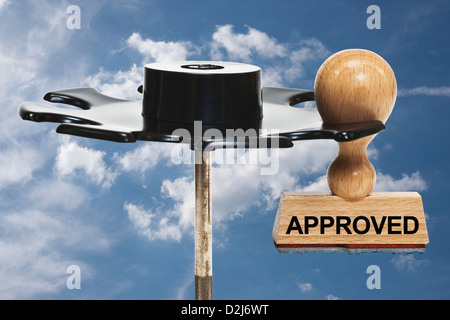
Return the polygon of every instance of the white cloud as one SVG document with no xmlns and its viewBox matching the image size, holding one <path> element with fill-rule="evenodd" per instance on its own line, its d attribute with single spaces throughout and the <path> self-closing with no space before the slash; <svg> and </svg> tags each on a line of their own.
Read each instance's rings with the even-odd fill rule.
<svg viewBox="0 0 450 320">
<path fill-rule="evenodd" d="M 139 234 L 145 237 L 150 241 L 159 240 L 168 240 L 181 241 L 182 234 L 178 226 L 170 223 L 169 217 L 164 217 L 160 218 L 156 215 L 146 210 L 142 207 L 129 203 L 125 203 L 124 208 L 128 214 L 129 219 L 137 230 Z M 154 220 L 159 218 L 159 222 L 155 223 Z"/>
<path fill-rule="evenodd" d="M 183 231 L 192 227 L 193 227 L 194 223 L 195 201 L 194 202 L 195 184 L 193 179 L 191 175 L 188 177 L 182 177 L 172 181 L 168 180 L 164 180 L 162 184 L 161 191 L 162 196 L 168 199 L 172 199 L 175 203 L 172 209 L 167 209 L 168 214 L 178 218 L 178 224 Z"/>
<path fill-rule="evenodd" d="M 323 59 L 327 57 L 330 53 L 320 41 L 316 39 L 311 39 L 307 40 L 304 40 L 299 43 L 300 48 L 293 51 L 289 53 L 289 58 L 291 62 L 291 66 L 283 73 L 287 81 L 293 81 L 304 76 L 304 69 L 303 65 L 305 62 L 312 61 L 319 59 Z"/>
<path fill-rule="evenodd" d="M 220 224 L 226 221 L 232 220 L 236 217 L 241 216 L 246 212 L 254 205 L 258 203 L 259 199 L 258 191 L 260 190 L 261 177 L 259 173 L 259 167 L 256 165 L 226 165 L 213 168 L 212 173 L 212 197 L 214 205 L 213 212 L 213 216 L 215 223 Z"/>
<path fill-rule="evenodd" d="M 0 11 L 8 5 L 9 1 L 10 0 L 0 0 Z"/>
<path fill-rule="evenodd" d="M 389 175 L 378 172 L 377 175 L 377 181 L 375 186 L 374 191 L 387 192 L 413 191 L 419 192 L 427 189 L 427 184 L 425 180 L 421 177 L 420 172 L 416 172 L 410 175 L 404 174 L 403 173 L 402 178 L 396 180 L 396 179 Z"/>
<path fill-rule="evenodd" d="M 106 95 L 121 99 L 136 100 L 142 99 L 142 95 L 136 90 L 143 82 L 143 68 L 133 64 L 128 71 L 123 71 L 113 72 L 101 70 L 96 74 L 89 76 L 83 81 L 85 85 L 95 88 L 102 93 Z"/>
<path fill-rule="evenodd" d="M 307 192 L 330 192 L 330 191 L 327 180 L 327 176 L 325 175 L 318 177 L 316 180 L 310 183 L 301 189 L 302 191 Z"/>
<path fill-rule="evenodd" d="M 269 58 L 286 56 L 287 52 L 287 48 L 282 44 L 278 44 L 276 39 L 270 37 L 265 33 L 253 28 L 249 27 L 247 34 L 234 33 L 232 25 L 226 25 L 222 26 L 218 26 L 216 31 L 212 37 L 213 39 L 211 55 L 214 59 L 222 59 L 223 56 L 219 48 L 224 48 L 231 59 L 246 61 L 250 61 L 250 57 L 253 52 L 263 57 Z"/>
<path fill-rule="evenodd" d="M 44 164 L 45 156 L 37 150 L 29 147 L 28 143 L 25 142 L 21 143 L 14 143 L 14 139 L 11 144 L 5 147 L 0 154 L 0 188 L 3 188 L 9 185 L 19 183 L 24 184 L 32 178 L 34 172 Z"/>
<path fill-rule="evenodd" d="M 125 205 L 130 217 L 140 234 L 147 236 L 148 240 L 165 239 L 179 240 L 182 232 L 191 232 L 194 226 L 195 198 L 194 199 L 195 185 L 193 175 L 188 175 L 172 180 L 167 179 L 162 182 L 161 193 L 162 197 L 172 200 L 174 204 L 158 210 L 158 214 L 152 213 L 144 208 L 129 204 Z M 213 223 L 215 227 L 223 226 L 223 223 L 241 215 L 258 202 L 258 191 L 261 187 L 260 182 L 259 167 L 255 165 L 224 165 L 212 168 L 212 197 L 214 202 L 213 217 Z M 159 219 L 156 230 L 153 230 L 151 226 L 153 219 Z M 156 217 L 164 214 L 164 218 L 158 218 Z"/>
<path fill-rule="evenodd" d="M 264 177 L 265 188 L 268 196 L 268 203 L 274 203 L 283 191 L 318 191 L 323 190 L 324 183 L 319 178 L 315 183 L 308 180 L 311 176 L 315 177 L 317 174 L 326 173 L 328 167 L 335 158 L 338 151 L 338 146 L 334 141 L 322 140 L 317 140 L 313 141 L 306 141 L 296 142 L 293 148 L 279 151 L 279 171 L 276 175 Z"/>
<path fill-rule="evenodd" d="M 150 238 L 150 232 L 149 228 L 151 223 L 151 219 L 155 216 L 151 214 L 136 206 L 135 205 L 126 203 L 124 207 L 125 209 L 128 213 L 129 218 L 138 230 L 140 234 L 147 236 Z"/>
<path fill-rule="evenodd" d="M 57 210 L 72 211 L 84 204 L 92 198 L 90 194 L 82 186 L 62 180 L 51 178 L 53 179 L 41 179 L 37 180 L 33 183 L 33 187 L 29 192 L 28 197 L 34 208 L 42 210 Z"/>
<path fill-rule="evenodd" d="M 86 174 L 91 181 L 107 189 L 111 186 L 118 174 L 105 165 L 103 158 L 106 154 L 105 152 L 87 148 L 85 147 L 80 147 L 74 140 L 67 139 L 59 148 L 57 157 L 56 159 L 55 168 L 59 176 L 64 177 L 70 176 L 81 172 Z"/>
<path fill-rule="evenodd" d="M 310 283 L 299 283 L 298 286 L 302 292 L 307 292 L 312 290 L 313 288 L 312 284 Z"/>
<path fill-rule="evenodd" d="M 393 259 L 392 257 L 391 261 L 397 269 L 401 271 L 406 269 L 407 270 L 411 272 L 415 272 L 421 267 L 428 264 L 429 260 L 425 259 L 421 260 L 417 260 L 414 255 L 410 254 L 402 254 L 400 255 L 396 255 Z"/>
<path fill-rule="evenodd" d="M 170 161 L 174 145 L 163 143 L 158 143 L 146 143 L 142 144 L 132 151 L 127 152 L 122 155 L 118 153 L 115 153 L 113 158 L 119 166 L 121 171 L 128 172 L 137 172 L 141 174 L 149 170 L 154 169 L 157 164 L 161 161 L 165 161 L 167 165 L 171 165 L 171 161 Z"/>
<path fill-rule="evenodd" d="M 147 63 L 154 61 L 158 62 L 179 61 L 184 61 L 191 55 L 199 53 L 199 48 L 191 43 L 186 41 L 174 42 L 154 41 L 150 39 L 143 39 L 139 33 L 133 33 L 127 40 L 127 45 L 131 48 L 136 50 L 144 56 Z"/>
<path fill-rule="evenodd" d="M 324 172 L 332 161 L 336 158 L 338 150 L 338 146 L 335 141 L 327 140 L 310 140 L 306 141 L 295 142 L 295 145 L 292 149 L 280 150 L 280 170 L 285 170 L 291 174 L 312 175 Z"/>
<path fill-rule="evenodd" d="M 268 65 L 263 67 L 263 86 L 281 86 L 286 85 L 286 82 L 294 82 L 305 76 L 304 68 L 304 64 L 313 61 L 324 60 L 330 53 L 322 43 L 316 39 L 306 39 L 295 44 L 279 43 L 276 39 L 261 31 L 247 26 L 247 33 L 235 33 L 233 25 L 218 26 L 212 37 L 213 41 L 210 44 L 210 57 L 214 60 L 222 60 L 227 59 L 245 62 L 250 62 L 256 57 L 264 61 L 266 59 Z"/>
<path fill-rule="evenodd" d="M 306 142 L 303 146 L 299 145 L 297 150 L 292 149 L 280 151 L 280 159 L 271 159 L 275 161 L 280 161 L 280 170 L 275 176 L 262 176 L 259 164 L 249 164 L 243 160 L 240 162 L 248 164 L 238 164 L 238 156 L 243 158 L 249 155 L 241 150 L 237 151 L 231 150 L 216 150 L 212 160 L 223 161 L 228 157 L 236 159 L 236 164 L 215 164 L 211 171 L 213 208 L 213 226 L 218 227 L 224 226 L 226 222 L 242 216 L 255 206 L 264 212 L 276 206 L 276 201 L 283 191 L 288 190 L 292 191 L 301 188 L 298 176 L 303 173 L 310 175 L 325 170 L 328 163 L 327 159 L 335 156 L 336 149 L 332 144 L 325 141 L 316 141 L 322 148 L 318 148 L 316 144 Z M 172 208 L 168 208 L 171 217 L 177 217 L 177 223 L 181 231 L 190 231 L 193 227 L 193 213 L 195 209 L 194 196 L 195 185 L 193 175 L 188 175 L 177 179 L 164 181 L 161 190 L 162 196 L 174 201 Z"/>
<path fill-rule="evenodd" d="M 331 294 L 330 294 L 326 296 L 326 299 L 329 300 L 342 300 L 342 299 L 338 297 Z"/>
<path fill-rule="evenodd" d="M 404 97 L 418 95 L 435 96 L 439 96 L 450 97 L 450 87 L 446 86 L 437 87 L 433 87 L 421 86 L 422 87 L 418 87 L 409 89 L 399 89 L 398 92 L 398 96 L 400 97 Z"/>
<path fill-rule="evenodd" d="M 175 296 L 176 296 L 175 300 L 188 300 L 189 298 L 187 292 L 188 289 L 191 289 L 194 282 L 194 277 L 192 277 L 192 275 L 194 272 L 194 270 L 190 270 L 188 275 L 183 282 L 179 288 L 177 288 Z"/>
<path fill-rule="evenodd" d="M 126 205 L 129 216 L 141 235 L 145 236 L 151 241 L 159 239 L 170 239 L 179 241 L 183 233 L 189 233 L 193 230 L 194 224 L 195 200 L 194 194 L 195 186 L 193 175 L 188 175 L 172 180 L 167 179 L 163 181 L 161 189 L 161 196 L 174 202 L 166 207 L 158 209 L 158 214 L 152 213 L 148 210 L 131 204 Z M 214 202 L 213 215 L 213 223 L 214 227 L 224 226 L 225 222 L 243 214 L 258 201 L 259 180 L 260 176 L 258 166 L 226 165 L 219 168 L 215 167 L 212 170 L 212 198 Z M 153 224 L 153 219 L 159 219 L 159 223 Z"/>
<path fill-rule="evenodd" d="M 283 75 L 280 71 L 278 67 L 268 67 L 263 70 L 262 79 L 262 86 L 265 87 L 283 87 L 284 83 L 284 80 Z"/>
</svg>

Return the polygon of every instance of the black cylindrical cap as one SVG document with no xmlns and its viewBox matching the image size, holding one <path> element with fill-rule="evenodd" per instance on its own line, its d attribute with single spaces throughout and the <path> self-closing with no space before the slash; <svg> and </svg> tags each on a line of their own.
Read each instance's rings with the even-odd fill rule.
<svg viewBox="0 0 450 320">
<path fill-rule="evenodd" d="M 221 125 L 245 123 L 259 120 L 263 117 L 262 110 L 261 83 L 261 69 L 256 66 L 246 64 L 226 62 L 211 62 L 188 61 L 184 62 L 154 63 L 145 66 L 144 83 L 143 115 L 154 120 L 183 123 L 192 123 L 196 121 L 201 121 L 207 125 Z"/>
</svg>

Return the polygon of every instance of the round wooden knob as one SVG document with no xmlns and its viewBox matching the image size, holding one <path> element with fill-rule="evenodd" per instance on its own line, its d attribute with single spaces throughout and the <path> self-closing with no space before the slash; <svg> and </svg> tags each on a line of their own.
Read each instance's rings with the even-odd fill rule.
<svg viewBox="0 0 450 320">
<path fill-rule="evenodd" d="M 360 49 L 349 49 L 334 54 L 323 63 L 316 76 L 314 89 L 317 108 L 323 120 L 325 125 L 361 122 L 375 120 L 386 122 L 392 111 L 397 97 L 397 85 L 394 73 L 390 66 L 382 57 L 371 51 Z M 329 187 L 333 193 L 347 200 L 359 200 L 370 194 L 376 182 L 375 170 L 368 160 L 366 154 L 367 146 L 375 136 L 371 136 L 352 142 L 339 143 L 339 152 L 338 156 L 328 169 L 327 175 Z"/>
</svg>

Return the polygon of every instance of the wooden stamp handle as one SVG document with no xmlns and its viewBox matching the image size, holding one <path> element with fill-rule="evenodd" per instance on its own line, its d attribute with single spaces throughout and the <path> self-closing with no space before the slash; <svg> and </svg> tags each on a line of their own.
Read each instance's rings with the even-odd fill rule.
<svg viewBox="0 0 450 320">
<path fill-rule="evenodd" d="M 328 169 L 327 176 L 328 185 L 334 194 L 340 197 L 350 201 L 360 200 L 370 194 L 374 187 L 376 182 L 376 171 L 368 159 L 366 153 L 367 145 L 373 140 L 374 136 L 371 136 L 351 142 L 339 143 L 339 152 L 337 157 L 332 163 Z"/>
<path fill-rule="evenodd" d="M 324 124 L 339 124 L 378 120 L 385 123 L 393 110 L 397 94 L 397 86 L 394 73 L 387 62 L 378 55 L 368 50 L 355 49 L 341 51 L 333 55 L 324 62 L 318 71 L 315 82 L 315 98 L 318 110 L 324 120 Z M 330 189 L 336 195 L 350 201 L 362 199 L 370 194 L 376 182 L 376 175 L 375 170 L 367 158 L 366 149 L 376 135 L 350 142 L 339 143 L 339 153 L 336 159 L 328 169 L 327 178 Z"/>
</svg>

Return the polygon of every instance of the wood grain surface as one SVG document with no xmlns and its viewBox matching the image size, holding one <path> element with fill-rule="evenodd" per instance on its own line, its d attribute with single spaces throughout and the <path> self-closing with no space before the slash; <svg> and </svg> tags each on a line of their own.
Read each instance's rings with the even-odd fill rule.
<svg viewBox="0 0 450 320">
<path fill-rule="evenodd" d="M 324 125 L 362 122 L 376 120 L 386 122 L 393 110 L 397 95 L 397 84 L 394 72 L 386 61 L 376 53 L 367 50 L 357 49 L 350 49 L 338 52 L 331 56 L 321 65 L 316 76 L 314 90 L 317 108 L 324 122 Z M 339 143 L 339 153 L 336 159 L 330 166 L 327 173 L 328 184 L 333 194 L 348 200 L 359 200 L 364 198 L 372 191 L 376 181 L 376 174 L 366 155 L 367 146 L 375 136 L 371 136 L 358 141 Z"/>
<path fill-rule="evenodd" d="M 375 246 L 395 247 L 422 246 L 428 244 L 429 240 L 421 196 L 415 192 L 373 193 L 361 201 L 355 202 L 347 201 L 330 193 L 287 192 L 282 194 L 273 230 L 273 237 L 276 246 L 296 247 L 323 246 L 332 246 L 349 245 L 354 247 Z M 305 217 L 315 217 L 320 223 L 314 227 L 305 228 Z M 298 225 L 292 225 L 293 217 L 298 220 L 302 233 L 298 229 L 294 228 L 287 234 L 290 225 L 294 227 Z M 404 218 L 407 217 L 407 231 L 412 232 L 417 221 L 417 231 L 411 234 L 405 233 Z M 333 227 L 320 227 L 321 217 L 327 217 L 323 219 L 329 226 L 334 221 Z M 347 232 L 343 222 L 353 221 L 347 227 L 351 234 Z M 338 219 L 342 219 L 340 228 L 338 228 Z M 353 223 L 357 219 L 356 229 L 353 228 Z M 366 231 L 368 220 L 371 228 Z M 376 227 L 372 222 L 376 221 Z M 336 230 L 340 229 L 340 235 Z M 355 230 L 360 231 L 360 235 Z"/>
</svg>

